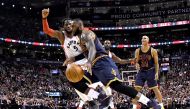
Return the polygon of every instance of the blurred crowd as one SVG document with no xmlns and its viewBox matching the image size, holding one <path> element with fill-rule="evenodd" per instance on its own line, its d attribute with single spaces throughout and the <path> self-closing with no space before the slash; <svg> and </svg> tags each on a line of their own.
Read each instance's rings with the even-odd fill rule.
<svg viewBox="0 0 190 109">
<path fill-rule="evenodd" d="M 30 106 L 37 108 L 52 108 L 56 107 L 69 108 L 74 108 L 78 105 L 79 101 L 78 97 L 74 91 L 67 82 L 64 75 L 61 73 L 57 75 L 51 73 L 51 70 L 59 66 L 54 65 L 38 64 L 33 64 L 25 62 L 21 62 L 11 61 L 2 60 L 0 66 L 0 95 L 0 100 L 1 108 L 4 108 L 8 106 L 16 106 L 12 104 L 16 104 L 21 107 L 26 108 Z M 189 88 L 190 80 L 190 59 L 183 60 L 185 59 L 170 59 L 170 69 L 168 72 L 164 72 L 165 77 L 165 81 L 160 83 L 160 89 L 162 93 L 165 106 L 169 109 L 184 109 L 190 105 L 190 86 Z M 114 91 L 113 94 L 115 107 L 118 109 L 127 109 L 131 107 L 130 99 L 123 95 L 119 94 Z M 63 95 L 57 98 L 48 96 L 46 92 L 59 92 Z M 142 92 L 149 95 L 149 91 L 145 88 Z M 125 70 L 125 66 L 121 66 L 119 70 Z M 130 75 L 134 73 L 130 73 Z"/>
<path fill-rule="evenodd" d="M 1 33 L 1 37 L 14 38 L 12 39 L 19 40 L 36 41 L 44 41 L 48 38 L 44 36 L 42 38 L 41 36 L 45 34 L 42 32 L 40 31 L 42 31 L 41 24 L 39 21 L 39 19 L 36 19 L 30 18 L 26 20 L 27 19 L 23 19 L 23 17 L 18 15 L 12 15 L 13 16 L 8 15 L 4 15 L 1 20 L 2 20 L 2 26 L 4 26 L 0 29 L 2 29 Z M 14 17 L 16 16 L 16 18 Z"/>
<path fill-rule="evenodd" d="M 189 64 L 190 66 L 190 60 L 172 60 L 171 63 L 171 69 L 169 73 L 167 74 L 166 81 L 161 88 L 164 99 L 165 104 L 169 104 L 169 106 L 173 106 L 172 107 L 184 109 L 187 105 L 190 106 L 190 86 L 189 88 L 190 80 L 190 69 Z M 165 90 L 166 89 L 168 90 Z"/>
<path fill-rule="evenodd" d="M 29 106 L 38 106 L 51 107 L 55 105 L 55 100 L 47 95 L 46 92 L 61 92 L 62 96 L 65 100 L 66 101 L 61 101 L 61 104 L 67 106 L 65 105 L 69 105 L 72 103 L 68 99 L 76 98 L 76 94 L 70 94 L 74 91 L 73 90 L 65 80 L 63 75 L 60 74 L 59 76 L 54 75 L 50 73 L 53 67 L 52 66 L 36 65 L 30 64 L 28 63 L 16 62 L 1 61 L 0 68 L 0 88 L 0 103 L 4 106 L 8 104 L 17 103 L 18 105 Z M 60 101 L 56 103 L 60 103 Z"/>
</svg>

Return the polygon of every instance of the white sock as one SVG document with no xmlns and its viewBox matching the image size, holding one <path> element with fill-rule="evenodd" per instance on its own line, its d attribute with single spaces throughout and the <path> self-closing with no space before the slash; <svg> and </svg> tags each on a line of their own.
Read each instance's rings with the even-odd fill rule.
<svg viewBox="0 0 190 109">
<path fill-rule="evenodd" d="M 85 102 L 81 100 L 80 99 L 79 107 L 81 107 L 82 108 Z"/>
<path fill-rule="evenodd" d="M 133 108 L 131 109 L 136 109 L 137 107 L 137 105 L 133 104 Z"/>
<path fill-rule="evenodd" d="M 92 88 L 96 89 L 97 86 L 103 87 L 103 84 L 101 82 L 98 82 L 88 85 L 91 89 Z"/>
<path fill-rule="evenodd" d="M 100 94 L 96 91 L 92 89 L 90 89 L 87 95 L 93 98 L 97 99 L 99 95 Z"/>
<path fill-rule="evenodd" d="M 141 95 L 138 101 L 146 105 L 147 105 L 147 103 L 151 100 L 142 94 Z"/>
</svg>

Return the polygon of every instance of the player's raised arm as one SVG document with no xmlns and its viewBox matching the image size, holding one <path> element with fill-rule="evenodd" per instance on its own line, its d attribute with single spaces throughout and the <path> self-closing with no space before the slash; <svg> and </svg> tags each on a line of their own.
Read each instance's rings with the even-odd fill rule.
<svg viewBox="0 0 190 109">
<path fill-rule="evenodd" d="M 42 12 L 42 17 L 43 31 L 45 33 L 52 37 L 59 39 L 61 39 L 59 38 L 63 36 L 63 35 L 61 31 L 51 29 L 50 27 L 49 29 L 49 25 L 47 19 L 47 18 L 49 14 L 49 8 L 47 9 L 43 9 Z"/>
</svg>

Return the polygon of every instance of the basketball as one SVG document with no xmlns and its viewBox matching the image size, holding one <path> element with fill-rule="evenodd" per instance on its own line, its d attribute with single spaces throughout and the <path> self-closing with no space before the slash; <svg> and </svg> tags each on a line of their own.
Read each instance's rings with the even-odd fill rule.
<svg viewBox="0 0 190 109">
<path fill-rule="evenodd" d="M 82 79 L 84 74 L 84 70 L 78 65 L 74 64 L 72 64 L 68 65 L 68 66 L 65 73 L 66 76 L 69 81 L 74 83 L 78 82 Z"/>
</svg>

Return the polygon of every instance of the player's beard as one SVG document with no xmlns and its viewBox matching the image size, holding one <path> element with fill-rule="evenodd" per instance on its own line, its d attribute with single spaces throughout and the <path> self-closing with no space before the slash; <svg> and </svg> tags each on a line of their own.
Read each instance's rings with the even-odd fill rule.
<svg viewBox="0 0 190 109">
<path fill-rule="evenodd" d="M 73 31 L 69 31 L 65 30 L 65 31 L 67 34 L 71 34 L 72 32 Z"/>
<path fill-rule="evenodd" d="M 110 50 L 110 46 L 105 46 L 105 50 Z"/>
</svg>

